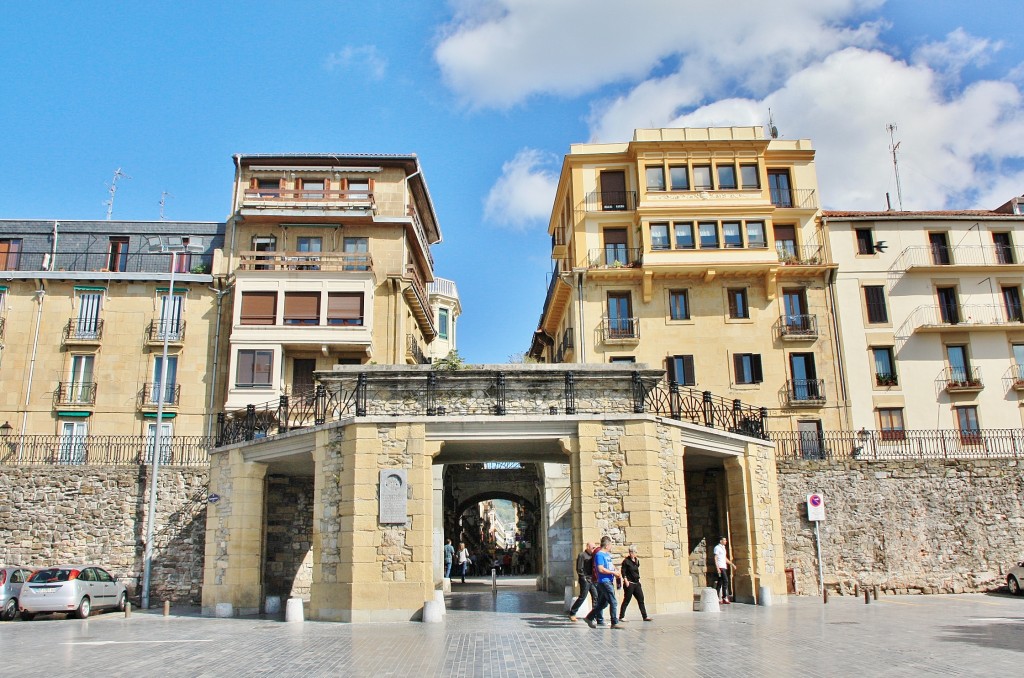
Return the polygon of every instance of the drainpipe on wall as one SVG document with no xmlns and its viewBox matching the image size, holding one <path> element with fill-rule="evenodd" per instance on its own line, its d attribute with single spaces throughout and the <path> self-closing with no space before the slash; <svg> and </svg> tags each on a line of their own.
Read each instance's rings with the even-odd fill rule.
<svg viewBox="0 0 1024 678">
<path fill-rule="evenodd" d="M 44 279 L 39 279 L 39 289 L 35 291 L 37 306 L 37 312 L 32 349 L 25 393 L 23 419 L 20 433 L 23 438 L 26 432 L 32 386 L 36 361 L 41 321 L 43 302 L 46 293 Z M 19 453 L 20 455 L 21 446 L 19 446 Z"/>
<path fill-rule="evenodd" d="M 213 424 L 216 418 L 215 411 L 215 403 L 219 362 L 219 345 L 221 334 L 222 324 L 223 298 L 232 290 L 233 282 L 222 289 L 212 287 L 208 288 L 217 295 L 217 309 L 215 338 L 213 350 L 212 378 L 207 410 L 207 416 L 208 420 L 206 434 L 207 438 L 212 437 Z"/>
<path fill-rule="evenodd" d="M 839 329 L 839 319 L 836 304 L 836 271 L 829 270 L 826 286 L 835 348 L 835 362 L 840 394 L 842 398 L 845 422 L 849 430 L 853 430 L 853 421 L 845 374 L 842 338 Z M 821 223 L 823 235 L 827 233 L 827 220 L 823 217 Z"/>
<path fill-rule="evenodd" d="M 579 346 L 580 363 L 586 363 L 586 353 L 584 335 L 584 309 L 583 286 L 583 273 L 579 272 L 577 278 L 578 298 L 579 330 L 577 339 Z"/>
</svg>

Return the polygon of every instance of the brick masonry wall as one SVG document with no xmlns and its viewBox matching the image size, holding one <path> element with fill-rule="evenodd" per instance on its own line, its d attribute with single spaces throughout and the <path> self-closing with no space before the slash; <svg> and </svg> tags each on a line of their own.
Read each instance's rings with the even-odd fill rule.
<svg viewBox="0 0 1024 678">
<path fill-rule="evenodd" d="M 79 467 L 0 467 L 0 562 L 36 567 L 72 563 L 100 564 L 128 586 L 130 596 L 141 593 L 149 493 L 147 468 L 83 466 Z M 207 469 L 161 468 L 157 508 L 151 600 L 199 605 L 201 599 L 208 485 Z"/>
<path fill-rule="evenodd" d="M 806 495 L 813 491 L 821 492 L 825 499 L 827 519 L 821 526 L 825 583 L 832 591 L 851 592 L 854 584 L 878 585 L 890 593 L 953 593 L 990 590 L 1005 582 L 1005 570 L 1022 558 L 1020 535 L 1024 529 L 1024 463 L 1018 460 L 978 460 L 970 461 L 830 462 L 784 461 L 777 465 L 787 569 L 794 567 L 800 594 L 816 594 L 818 586 L 813 524 L 806 520 Z"/>
</svg>

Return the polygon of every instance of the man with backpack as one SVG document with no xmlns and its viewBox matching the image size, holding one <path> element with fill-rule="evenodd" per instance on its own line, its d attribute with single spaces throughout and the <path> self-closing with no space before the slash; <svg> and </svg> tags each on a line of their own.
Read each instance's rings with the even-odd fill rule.
<svg viewBox="0 0 1024 678">
<path fill-rule="evenodd" d="M 586 621 L 591 628 L 597 628 L 597 620 L 605 607 L 610 607 L 611 613 L 611 629 L 620 629 L 617 611 L 618 607 L 616 597 L 616 584 L 621 585 L 621 575 L 616 571 L 609 548 L 611 543 L 610 537 L 603 536 L 600 543 L 601 547 L 594 555 L 593 563 L 594 575 L 599 595 L 597 605 L 586 617 Z"/>
</svg>

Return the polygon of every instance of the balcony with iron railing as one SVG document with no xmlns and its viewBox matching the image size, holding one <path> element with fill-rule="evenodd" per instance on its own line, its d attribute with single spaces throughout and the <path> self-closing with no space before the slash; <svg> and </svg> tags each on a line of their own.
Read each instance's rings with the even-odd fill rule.
<svg viewBox="0 0 1024 678">
<path fill-rule="evenodd" d="M 965 393 L 978 392 L 984 389 L 984 385 L 979 367 L 955 367 L 947 365 L 935 379 L 937 390 L 952 393 L 960 392 Z"/>
<path fill-rule="evenodd" d="M 824 379 L 793 379 L 786 382 L 785 391 L 785 401 L 788 406 L 795 407 L 803 406 L 808 407 L 819 407 L 826 402 Z"/>
<path fill-rule="evenodd" d="M 0 440 L 0 464 L 30 466 L 57 465 L 72 465 L 139 466 L 151 463 L 156 440 L 151 436 L 31 435 L 10 435 Z M 209 464 L 208 450 L 214 442 L 211 438 L 196 436 L 171 436 L 162 438 L 160 461 L 164 465 L 187 466 L 204 466 Z"/>
<path fill-rule="evenodd" d="M 104 319 L 92 316 L 80 316 L 82 317 L 71 318 L 63 328 L 63 341 L 64 345 L 85 344 L 95 344 L 101 342 L 104 325 Z"/>
<path fill-rule="evenodd" d="M 569 237 L 569 229 L 564 226 L 557 226 L 551 236 L 551 257 L 557 259 L 567 256 L 567 248 Z"/>
<path fill-rule="evenodd" d="M 952 327 L 974 330 L 986 330 L 1003 331 L 1007 329 L 1024 325 L 1024 318 L 1018 312 L 1008 313 L 1005 306 L 990 304 L 939 304 L 918 307 L 908 316 L 905 325 L 910 331 L 923 333 L 947 331 Z"/>
<path fill-rule="evenodd" d="M 612 317 L 604 316 L 599 327 L 599 334 L 603 344 L 635 344 L 639 342 L 640 334 L 640 327 L 639 318 L 633 317 Z"/>
<path fill-rule="evenodd" d="M 776 334 L 781 340 L 792 341 L 814 340 L 819 336 L 818 323 L 816 314 L 802 314 L 798 315 L 782 315 L 776 323 Z"/>
<path fill-rule="evenodd" d="M 363 272 L 374 270 L 370 253 L 310 252 L 260 251 L 239 252 L 238 271 L 340 271 Z"/>
<path fill-rule="evenodd" d="M 818 199 L 815 189 L 775 188 L 769 189 L 771 204 L 778 208 L 783 208 L 805 210 L 814 210 L 818 209 Z"/>
<path fill-rule="evenodd" d="M 34 273 L 44 271 L 54 274 L 66 272 L 71 273 L 90 272 L 108 274 L 170 274 L 172 263 L 170 254 L 141 252 L 131 253 L 112 253 L 108 248 L 70 252 L 32 251 L 21 251 L 7 254 L 0 259 L 0 268 L 6 272 Z M 214 254 L 210 253 L 194 253 L 186 252 L 176 255 L 175 275 L 209 275 L 212 269 Z M 76 276 L 82 280 L 88 277 Z"/>
<path fill-rule="evenodd" d="M 163 397 L 163 404 L 165 409 L 176 409 L 180 403 L 181 391 L 181 385 L 177 383 L 169 383 L 161 388 L 160 383 L 144 383 L 142 389 L 139 393 L 139 405 L 141 409 L 148 410 L 156 410 L 160 404 L 161 396 Z"/>
<path fill-rule="evenodd" d="M 776 241 L 776 250 L 779 262 L 786 266 L 817 266 L 829 263 L 823 245 L 802 245 L 798 246 L 790 242 L 784 242 Z"/>
<path fill-rule="evenodd" d="M 413 334 L 406 334 L 406 356 L 414 361 L 415 364 L 427 364 L 429 362 L 419 342 Z"/>
<path fill-rule="evenodd" d="M 297 207 L 318 209 L 375 211 L 376 207 L 373 192 L 366 190 L 279 188 L 252 188 L 244 190 L 242 208 L 271 209 L 285 207 Z"/>
<path fill-rule="evenodd" d="M 413 314 L 429 341 L 438 335 L 433 311 L 430 305 L 424 284 L 414 266 L 408 265 L 403 280 L 409 284 L 402 292 Z"/>
<path fill-rule="evenodd" d="M 628 211 L 635 211 L 637 207 L 637 191 L 595 191 L 585 195 L 583 200 L 576 207 L 576 212 L 586 212 L 613 211 L 617 212 Z"/>
<path fill-rule="evenodd" d="M 148 324 L 146 332 L 147 343 L 151 345 L 162 344 L 165 337 L 169 344 L 181 344 L 184 340 L 186 324 L 185 320 L 177 319 L 175 320 L 153 320 Z"/>
<path fill-rule="evenodd" d="M 1010 367 L 1004 375 L 1003 380 L 1007 388 L 1017 391 L 1024 391 L 1024 365 L 1016 363 L 1012 363 Z"/>
<path fill-rule="evenodd" d="M 890 429 L 873 431 L 865 429 L 858 431 L 792 431 L 770 432 L 766 436 L 775 444 L 777 461 L 870 461 L 932 459 L 1024 458 L 1024 429 L 969 429 L 923 430 Z"/>
<path fill-rule="evenodd" d="M 608 246 L 601 248 L 590 249 L 587 264 L 588 268 L 618 269 L 627 268 L 636 268 L 641 266 L 643 261 L 643 248 L 630 248 L 614 246 Z"/>
<path fill-rule="evenodd" d="M 70 382 L 59 382 L 56 389 L 53 394 L 53 398 L 54 406 L 69 407 L 95 405 L 97 386 L 96 382 L 74 381 Z"/>
<path fill-rule="evenodd" d="M 944 270 L 955 270 L 962 271 L 972 269 L 980 270 L 990 266 L 997 266 L 1001 268 L 1019 267 L 1024 270 L 1024 247 L 988 245 L 960 245 L 956 246 L 929 245 L 925 246 L 911 246 L 904 249 L 898 256 L 890 269 L 892 273 L 908 271 L 934 272 Z"/>
</svg>

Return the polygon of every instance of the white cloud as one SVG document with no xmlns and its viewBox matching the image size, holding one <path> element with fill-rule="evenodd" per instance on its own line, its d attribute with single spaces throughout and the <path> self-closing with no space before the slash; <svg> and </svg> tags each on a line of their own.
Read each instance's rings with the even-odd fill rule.
<svg viewBox="0 0 1024 678">
<path fill-rule="evenodd" d="M 783 137 L 808 138 L 814 142 L 820 191 L 826 207 L 842 209 L 884 209 L 886 191 L 891 193 L 894 206 L 897 201 L 886 124 L 896 123 L 904 209 L 994 208 L 1020 191 L 1021 184 L 1000 175 L 992 168 L 1024 159 L 1024 96 L 1010 82 L 977 82 L 951 98 L 942 93 L 936 74 L 924 65 L 909 65 L 880 52 L 848 48 L 792 76 L 783 87 L 761 100 L 735 99 L 719 101 L 665 122 L 669 126 L 692 126 L 762 124 L 770 107 Z M 1005 195 L 996 197 L 991 190 L 996 183 Z"/>
<path fill-rule="evenodd" d="M 353 46 L 349 45 L 328 55 L 323 66 L 329 71 L 351 71 L 364 74 L 372 80 L 381 80 L 385 76 L 388 65 L 387 59 L 382 55 L 374 45 Z"/>
<path fill-rule="evenodd" d="M 966 33 L 961 27 L 948 34 L 944 41 L 926 44 L 914 51 L 913 62 L 925 65 L 943 76 L 949 84 L 959 83 L 961 71 L 968 66 L 984 66 L 990 62 L 992 53 L 1002 49 L 1002 43 L 972 36 Z"/>
<path fill-rule="evenodd" d="M 680 73 L 702 93 L 713 95 L 736 83 L 758 95 L 796 69 L 847 45 L 872 45 L 877 38 L 881 23 L 855 23 L 864 12 L 879 7 L 884 0 L 777 0 L 770 7 L 754 0 L 734 0 L 726 5 L 670 0 L 636 0 L 627 7 L 615 0 L 494 0 L 478 3 L 454 2 L 455 14 L 434 52 L 446 83 L 470 106 L 504 108 L 521 102 L 532 94 L 579 95 L 611 83 L 632 82 L 677 58 L 686 64 Z"/>
<path fill-rule="evenodd" d="M 524 230 L 542 221 L 546 221 L 549 217 L 557 183 L 556 157 L 538 150 L 526 148 L 519 151 L 513 159 L 503 164 L 501 176 L 490 190 L 485 200 L 484 215 L 486 220 L 513 230 Z"/>
</svg>

